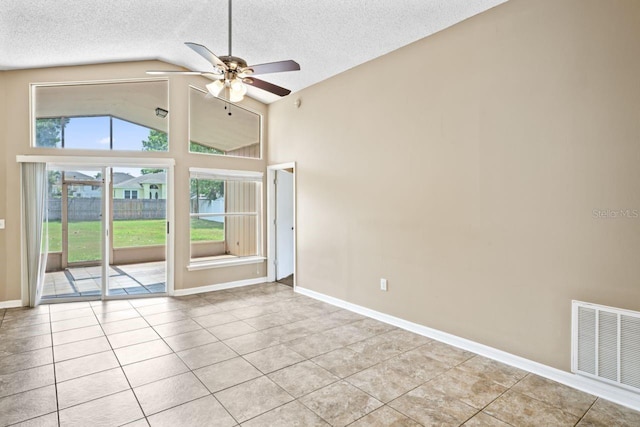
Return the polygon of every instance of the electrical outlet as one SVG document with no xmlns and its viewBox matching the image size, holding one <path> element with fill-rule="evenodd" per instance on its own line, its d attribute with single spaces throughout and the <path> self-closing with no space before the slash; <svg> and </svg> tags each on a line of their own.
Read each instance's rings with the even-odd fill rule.
<svg viewBox="0 0 640 427">
<path fill-rule="evenodd" d="M 0 229 L 4 229 L 5 227 L 5 221 L 4 219 L 0 219 Z"/>
<path fill-rule="evenodd" d="M 387 291 L 387 279 L 383 278 L 381 278 L 380 281 L 380 287 L 381 291 Z"/>
</svg>

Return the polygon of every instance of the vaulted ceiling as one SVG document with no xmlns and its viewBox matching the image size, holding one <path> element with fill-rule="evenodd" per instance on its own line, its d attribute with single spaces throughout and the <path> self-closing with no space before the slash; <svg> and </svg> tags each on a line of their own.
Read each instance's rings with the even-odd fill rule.
<svg viewBox="0 0 640 427">
<path fill-rule="evenodd" d="M 127 0 L 1 0 L 0 5 L 0 70 L 4 70 L 150 59 L 158 59 L 190 69 L 208 70 L 209 64 L 182 43 L 188 41 L 204 44 L 219 56 L 228 54 L 227 0 L 159 0 L 149 1 Z M 266 80 L 297 91 L 448 27 L 506 1 L 496 0 L 235 0 L 233 4 L 233 55 L 244 57 L 250 65 L 293 58 L 301 64 L 301 71 L 264 76 Z M 249 95 L 265 103 L 273 102 L 277 97 L 255 88 L 249 88 Z"/>
</svg>

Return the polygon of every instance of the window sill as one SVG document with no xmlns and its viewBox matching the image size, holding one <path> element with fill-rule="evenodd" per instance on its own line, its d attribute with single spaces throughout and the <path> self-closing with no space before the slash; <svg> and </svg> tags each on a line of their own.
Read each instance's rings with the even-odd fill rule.
<svg viewBox="0 0 640 427">
<path fill-rule="evenodd" d="M 194 271 L 208 269 L 227 267 L 260 263 L 266 261 L 267 257 L 255 256 L 248 257 L 242 257 L 218 259 L 211 259 L 191 261 L 187 268 L 188 271 Z"/>
</svg>

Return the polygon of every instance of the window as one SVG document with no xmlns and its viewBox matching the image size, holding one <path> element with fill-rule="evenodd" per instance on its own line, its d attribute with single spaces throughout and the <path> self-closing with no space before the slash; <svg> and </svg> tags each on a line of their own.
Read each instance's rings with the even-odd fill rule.
<svg viewBox="0 0 640 427">
<path fill-rule="evenodd" d="M 241 107 L 216 98 L 207 97 L 205 91 L 190 87 L 190 136 L 189 149 L 190 153 L 256 158 L 261 158 L 261 116 Z"/>
<path fill-rule="evenodd" d="M 34 102 L 34 147 L 94 150 L 146 151 L 168 151 L 168 120 L 155 114 L 156 107 L 166 109 L 168 94 L 167 81 L 144 81 L 140 82 L 43 86 L 37 85 L 33 87 Z"/>
<path fill-rule="evenodd" d="M 191 268 L 196 263 L 225 264 L 247 261 L 252 262 L 262 261 L 261 254 L 262 237 L 261 230 L 262 172 L 255 172 L 197 169 L 190 169 L 190 212 Z"/>
</svg>

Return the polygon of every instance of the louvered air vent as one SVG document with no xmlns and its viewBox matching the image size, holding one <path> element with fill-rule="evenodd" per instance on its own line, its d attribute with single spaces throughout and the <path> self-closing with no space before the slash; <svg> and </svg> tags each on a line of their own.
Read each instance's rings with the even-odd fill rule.
<svg viewBox="0 0 640 427">
<path fill-rule="evenodd" d="M 572 302 L 572 372 L 596 378 L 600 380 L 640 392 L 640 313 L 576 301 Z"/>
</svg>

